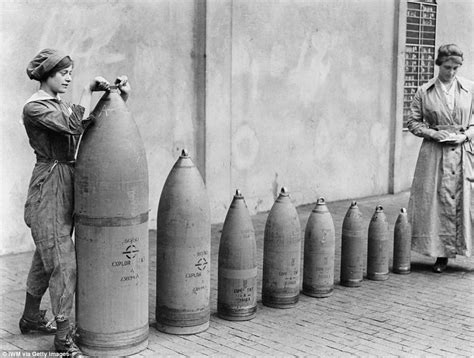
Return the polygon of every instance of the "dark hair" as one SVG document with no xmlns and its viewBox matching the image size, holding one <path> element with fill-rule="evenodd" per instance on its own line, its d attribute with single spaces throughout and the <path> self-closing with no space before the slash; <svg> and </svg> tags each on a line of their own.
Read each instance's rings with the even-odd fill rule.
<svg viewBox="0 0 474 358">
<path fill-rule="evenodd" d="M 71 66 L 75 66 L 73 61 L 69 56 L 65 56 L 59 63 L 47 73 L 43 75 L 42 81 L 46 80 L 47 78 L 52 77 L 58 72 Z"/>
<path fill-rule="evenodd" d="M 453 60 L 459 64 L 462 64 L 463 58 L 463 53 L 456 44 L 447 44 L 439 47 L 438 52 L 438 54 L 435 63 L 436 65 L 440 66 L 445 62 L 450 59 Z M 460 57 L 460 61 L 456 58 L 456 57 Z"/>
</svg>

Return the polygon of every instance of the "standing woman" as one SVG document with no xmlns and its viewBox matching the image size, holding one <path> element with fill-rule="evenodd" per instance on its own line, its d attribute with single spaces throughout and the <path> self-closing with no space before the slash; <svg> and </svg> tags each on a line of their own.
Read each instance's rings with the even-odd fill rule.
<svg viewBox="0 0 474 358">
<path fill-rule="evenodd" d="M 27 290 L 24 312 L 19 324 L 21 332 L 25 334 L 32 330 L 55 335 L 54 343 L 56 351 L 76 356 L 81 353 L 70 335 L 70 314 L 73 306 L 76 281 L 76 258 L 74 243 L 71 237 L 74 225 L 73 219 L 74 199 L 73 189 L 75 154 L 80 136 L 94 117 L 90 112 L 91 95 L 93 91 L 109 90 L 109 83 L 101 77 L 96 77 L 84 89 L 78 105 L 72 105 L 62 100 L 59 95 L 66 92 L 72 80 L 73 62 L 70 57 L 53 49 L 44 49 L 28 64 L 27 73 L 30 79 L 40 82 L 40 88 L 25 104 L 23 110 L 23 120 L 30 144 L 36 156 L 36 161 L 29 186 L 25 210 L 25 222 L 30 228 L 36 248 L 27 280 Z M 42 297 L 49 287 L 52 310 L 57 328 L 52 327 L 45 317 L 45 311 L 39 309 Z M 126 101 L 130 89 L 125 76 L 117 79 L 122 97 Z"/>
<path fill-rule="evenodd" d="M 470 201 L 471 195 L 471 183 L 473 172 L 474 144 L 473 95 L 473 82 L 455 75 L 463 63 L 463 53 L 455 44 L 448 44 L 439 47 L 436 63 L 439 68 L 438 77 L 431 80 L 419 88 L 411 105 L 411 111 L 408 122 L 408 129 L 415 135 L 424 138 L 417 161 L 409 204 L 409 216 L 412 227 L 412 249 L 422 254 L 437 258 L 433 268 L 434 272 L 441 273 L 447 268 L 448 258 L 453 258 L 457 255 L 471 256 L 473 244 Z"/>
</svg>

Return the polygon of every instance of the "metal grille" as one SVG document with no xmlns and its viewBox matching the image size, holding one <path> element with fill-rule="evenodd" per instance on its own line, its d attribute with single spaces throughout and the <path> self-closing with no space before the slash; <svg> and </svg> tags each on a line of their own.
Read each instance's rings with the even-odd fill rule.
<svg viewBox="0 0 474 358">
<path fill-rule="evenodd" d="M 403 112 L 403 127 L 406 128 L 407 123 L 410 112 L 410 106 L 418 87 L 434 77 L 435 45 L 437 14 L 437 7 L 436 0 L 421 0 L 417 1 L 407 1 L 407 8 L 406 34 L 405 57 L 404 97 Z"/>
</svg>

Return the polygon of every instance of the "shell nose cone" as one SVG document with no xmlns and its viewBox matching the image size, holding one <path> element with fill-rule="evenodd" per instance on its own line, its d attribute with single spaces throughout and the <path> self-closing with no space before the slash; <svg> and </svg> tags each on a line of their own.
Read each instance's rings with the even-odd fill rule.
<svg viewBox="0 0 474 358">
<path fill-rule="evenodd" d="M 315 207 L 313 208 L 313 212 L 318 213 L 328 213 L 329 211 L 327 207 L 326 202 L 324 197 L 320 197 L 319 199 L 318 197 Z"/>
<path fill-rule="evenodd" d="M 291 201 L 290 200 L 289 195 L 289 191 L 286 187 L 282 187 L 280 193 L 276 199 L 275 202 L 282 203 Z"/>
<path fill-rule="evenodd" d="M 184 148 L 185 149 L 182 149 L 181 157 L 189 157 L 189 153 L 188 149 Z"/>
</svg>

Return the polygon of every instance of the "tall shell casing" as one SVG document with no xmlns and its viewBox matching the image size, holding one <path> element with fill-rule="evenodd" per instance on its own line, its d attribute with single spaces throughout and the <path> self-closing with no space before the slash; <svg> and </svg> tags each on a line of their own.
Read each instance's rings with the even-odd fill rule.
<svg viewBox="0 0 474 358">
<path fill-rule="evenodd" d="M 363 235 L 364 237 L 362 215 L 355 201 L 353 201 L 346 214 L 342 226 L 341 249 L 341 258 L 340 281 L 341 285 L 349 287 L 357 287 L 361 286 L 363 279 Z"/>
<path fill-rule="evenodd" d="M 387 219 L 382 206 L 377 206 L 369 224 L 368 235 L 367 272 L 367 278 L 373 280 L 380 281 L 388 279 L 389 271 L 389 239 L 388 235 L 389 231 Z"/>
<path fill-rule="evenodd" d="M 167 178 L 163 188 L 159 203 L 157 218 L 156 288 L 156 319 L 157 329 L 163 332 L 173 334 L 194 334 L 204 331 L 209 327 L 210 313 L 210 265 L 211 239 L 210 206 L 205 185 L 201 175 L 185 149 L 173 167 Z"/>
<path fill-rule="evenodd" d="M 238 189 L 237 190 L 226 216 L 223 227 L 219 246 L 218 261 L 218 314 L 221 318 L 233 321 L 237 321 L 250 320 L 256 316 L 257 306 L 257 274 L 256 243 L 253 225 L 244 198 Z"/>
<path fill-rule="evenodd" d="M 295 306 L 298 301 L 300 286 L 301 245 L 302 239 L 300 223 L 298 214 L 293 204 L 292 205 L 287 189 L 283 187 L 279 196 L 275 201 L 271 209 L 267 219 L 264 234 L 263 259 L 262 298 L 262 303 L 267 306 L 277 308 L 290 308 Z"/>
<path fill-rule="evenodd" d="M 146 348 L 148 343 L 148 200 L 148 173 L 145 149 L 137 127 L 123 100 L 117 92 L 111 91 L 101 98 L 93 112 L 96 119 L 83 135 L 77 158 L 75 176 L 75 235 L 77 262 L 76 314 L 78 343 L 84 353 L 93 356 L 120 356 L 134 354 Z"/>
<path fill-rule="evenodd" d="M 334 288 L 334 271 L 335 249 L 335 229 L 332 217 L 328 209 L 324 198 L 319 198 L 308 219 L 305 231 L 304 248 L 303 279 L 303 293 L 310 296 L 319 298 L 331 296 Z"/>
<path fill-rule="evenodd" d="M 392 272 L 400 274 L 409 274 L 411 270 L 411 228 L 408 220 L 406 208 L 402 208 L 394 226 L 394 238 L 393 261 L 393 265 Z"/>
</svg>

